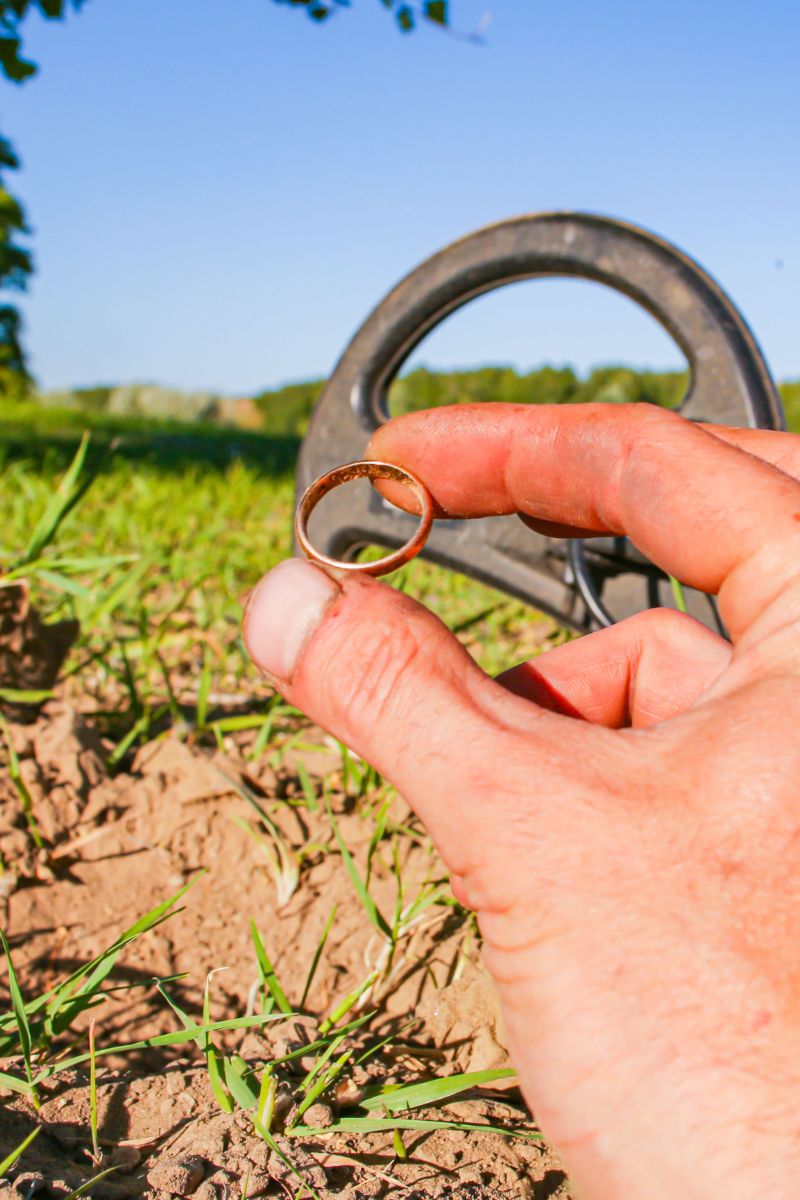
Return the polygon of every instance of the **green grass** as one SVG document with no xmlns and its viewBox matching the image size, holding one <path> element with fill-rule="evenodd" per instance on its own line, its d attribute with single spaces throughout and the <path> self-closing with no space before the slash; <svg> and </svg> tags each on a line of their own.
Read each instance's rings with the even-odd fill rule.
<svg viewBox="0 0 800 1200">
<path fill-rule="evenodd" d="M 73 690 L 117 744 L 118 761 L 158 729 L 189 721 L 195 733 L 219 740 L 232 728 L 219 722 L 261 724 L 269 714 L 254 715 L 252 701 L 266 692 L 243 650 L 239 633 L 243 601 L 261 574 L 291 552 L 295 440 L 208 426 L 137 420 L 0 404 L 0 447 L 4 447 L 4 484 L 0 498 L 0 569 L 6 580 L 28 579 L 36 603 L 48 619 L 78 618 L 81 636 L 65 668 Z M 481 585 L 417 560 L 389 579 L 440 615 L 474 651 L 487 670 L 498 671 L 524 655 L 542 620 L 520 603 Z M 219 711 L 215 696 L 239 697 L 239 711 Z M 80 442 L 86 425 L 92 433 L 88 447 Z"/>
<path fill-rule="evenodd" d="M 70 976 L 33 999 L 24 995 L 6 938 L 0 930 L 10 997 L 9 1009 L 0 1015 L 0 1051 L 8 1068 L 0 1073 L 0 1089 L 25 1098 L 38 1110 L 41 1083 L 64 1071 L 88 1065 L 90 1113 L 86 1152 L 99 1179 L 115 1168 L 106 1166 L 98 1129 L 97 1058 L 155 1047 L 196 1044 L 204 1058 L 212 1092 L 220 1109 L 229 1114 L 241 1109 L 251 1120 L 253 1134 L 265 1141 L 302 1185 L 310 1187 L 275 1141 L 273 1127 L 278 1081 L 290 1082 L 283 1069 L 298 1056 L 313 1059 L 305 1077 L 294 1087 L 295 1109 L 282 1131 L 291 1138 L 345 1132 L 390 1132 L 401 1148 L 400 1130 L 488 1130 L 512 1137 L 539 1138 L 535 1129 L 471 1123 L 447 1118 L 408 1118 L 410 1112 L 470 1098 L 473 1091 L 514 1075 L 507 1069 L 451 1074 L 401 1085 L 393 1083 L 373 1088 L 355 1102 L 363 1115 L 344 1117 L 321 1132 L 302 1125 L 301 1117 L 355 1067 L 396 1041 L 402 1029 L 375 1043 L 367 1028 L 374 1014 L 369 1012 L 341 1026 L 340 1022 L 352 1006 L 337 1005 L 319 1025 L 319 1036 L 289 1053 L 255 1063 L 221 1049 L 213 1036 L 219 1032 L 252 1029 L 301 1012 L 309 984 L 297 1009 L 292 1007 L 277 977 L 254 921 L 250 922 L 263 999 L 262 1012 L 214 1021 L 211 1014 L 211 974 L 206 978 L 201 1018 L 194 1018 L 181 1007 L 167 986 L 173 980 L 153 979 L 152 984 L 177 1019 L 178 1029 L 131 1043 L 97 1046 L 95 1031 L 95 1010 L 107 1000 L 108 979 L 123 949 L 166 921 L 180 915 L 177 907 L 191 883 L 139 919 L 95 959 L 77 968 Z M 73 1033 L 73 1024 L 85 1013 L 90 1013 L 87 1050 L 74 1053 L 81 1038 Z M 0 1164 L 0 1174 L 14 1165 L 39 1132 L 37 1128 Z M 318 949 L 323 951 L 330 921 Z M 90 1181 L 72 1195 L 88 1189 Z"/>
</svg>

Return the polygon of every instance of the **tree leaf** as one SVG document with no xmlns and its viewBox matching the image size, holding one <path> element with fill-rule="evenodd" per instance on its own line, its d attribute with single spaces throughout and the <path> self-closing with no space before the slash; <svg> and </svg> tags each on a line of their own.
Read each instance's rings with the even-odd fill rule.
<svg viewBox="0 0 800 1200">
<path fill-rule="evenodd" d="M 15 82 L 21 82 L 37 72 L 36 65 L 20 57 L 21 40 L 17 37 L 0 37 L 0 70 L 10 79 Z"/>
<path fill-rule="evenodd" d="M 408 5 L 402 5 L 398 10 L 396 16 L 397 23 L 403 32 L 409 32 L 413 30 L 415 26 L 413 11 Z"/>
<path fill-rule="evenodd" d="M 426 18 L 431 21 L 443 26 L 448 26 L 448 7 L 447 0 L 426 0 L 423 6 L 423 11 Z"/>
</svg>

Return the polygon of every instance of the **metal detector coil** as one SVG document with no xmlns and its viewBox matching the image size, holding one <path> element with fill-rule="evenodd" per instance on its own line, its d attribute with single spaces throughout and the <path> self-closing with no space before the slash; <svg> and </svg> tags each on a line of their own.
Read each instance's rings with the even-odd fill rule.
<svg viewBox="0 0 800 1200">
<path fill-rule="evenodd" d="M 625 222 L 585 213 L 555 212 L 518 217 L 482 229 L 446 247 L 413 270 L 373 310 L 347 346 L 315 408 L 300 454 L 297 476 L 298 498 L 315 478 L 337 465 L 361 458 L 369 435 L 388 418 L 387 388 L 415 347 L 446 317 L 476 297 L 507 284 L 537 277 L 576 277 L 598 282 L 625 294 L 652 315 L 672 337 L 689 361 L 690 383 L 679 411 L 692 420 L 784 430 L 784 412 L 761 350 L 741 314 L 719 285 L 692 259 L 665 240 Z M 602 537 L 581 541 L 552 538 L 533 532 L 513 515 L 464 521 L 436 521 L 423 553 L 424 558 L 487 583 L 534 606 L 582 633 L 646 608 L 671 603 L 668 579 L 624 538 Z M 351 561 L 366 544 L 397 548 L 407 542 L 415 520 L 373 494 L 357 503 L 343 490 L 332 493 L 315 526 L 315 544 L 329 557 Z M 688 607 L 707 624 L 718 627 L 717 612 L 706 596 L 692 594 Z"/>
</svg>

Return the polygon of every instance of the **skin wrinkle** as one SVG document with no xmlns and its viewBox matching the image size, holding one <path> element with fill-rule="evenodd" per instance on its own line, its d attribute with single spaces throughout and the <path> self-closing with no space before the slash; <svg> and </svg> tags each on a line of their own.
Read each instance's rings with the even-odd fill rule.
<svg viewBox="0 0 800 1200">
<path fill-rule="evenodd" d="M 800 617 L 797 610 L 797 599 L 800 594 L 800 563 L 797 568 L 785 577 L 763 610 L 748 627 L 737 643 L 734 652 L 734 658 L 736 662 L 753 647 L 763 646 L 766 640 L 792 628 L 800 623 Z M 794 591 L 795 606 L 788 618 L 784 620 L 780 611 L 784 601 L 791 598 Z M 776 619 L 776 612 L 778 613 L 777 620 L 782 623 L 773 628 L 769 628 Z M 766 625 L 766 632 L 761 628 Z"/>
<path fill-rule="evenodd" d="M 777 431 L 757 429 L 739 429 L 703 423 L 698 426 L 711 435 L 738 448 L 755 460 L 769 463 L 790 479 L 796 481 L 800 475 L 800 448 L 792 441 L 787 442 L 786 435 Z"/>
<path fill-rule="evenodd" d="M 517 506 L 512 499 L 515 495 L 515 489 L 511 481 L 512 473 L 515 467 L 514 458 L 514 443 L 507 447 L 507 452 L 503 455 L 501 473 L 502 484 L 505 495 L 505 503 L 502 508 L 510 514 L 516 510 Z"/>
<path fill-rule="evenodd" d="M 598 505 L 596 509 L 602 526 L 611 529 L 614 534 L 623 534 L 627 528 L 635 528 L 636 520 L 626 520 L 625 516 L 628 509 L 627 494 L 636 482 L 635 472 L 639 450 L 642 445 L 642 431 L 636 427 L 623 437 L 620 452 L 613 461 L 613 470 L 607 490 L 607 498 L 603 497 L 602 510 Z M 648 412 L 643 416 L 637 411 L 637 425 L 643 422 L 645 430 L 652 418 Z M 637 502 L 634 511 L 639 507 Z M 647 443 L 649 449 L 649 437 Z"/>
<path fill-rule="evenodd" d="M 392 754 L 376 762 L 384 774 L 400 789 L 411 762 L 415 772 L 430 768 L 438 756 L 440 767 L 452 771 L 452 757 L 443 738 L 439 755 L 429 753 L 430 705 L 427 695 L 416 696 L 414 690 L 419 660 L 438 661 L 438 656 L 431 651 L 448 631 L 438 622 L 425 630 L 431 643 L 423 650 L 420 646 L 414 621 L 402 620 L 394 636 L 388 635 L 385 614 L 372 621 L 369 611 L 378 588 L 382 599 L 386 588 L 374 581 L 359 580 L 346 587 L 343 604 L 330 615 L 323 640 L 309 648 L 316 653 L 315 687 L 324 709 L 337 711 L 347 726 L 346 738 L 360 753 L 364 749 L 356 730 L 365 725 L 404 730 L 400 744 L 394 744 Z M 465 650 L 460 650 L 457 673 L 449 658 L 440 672 L 440 681 L 457 696 L 463 713 L 464 684 L 469 695 L 480 681 L 495 686 L 483 676 Z M 460 757 L 462 773 L 474 754 L 482 765 L 481 742 L 468 736 Z M 345 652 L 352 658 L 355 649 L 358 672 L 338 673 L 335 665 Z M 391 604 L 405 616 L 405 609 L 414 607 L 403 597 L 390 591 Z M 483 736 L 486 708 L 482 705 L 475 706 L 476 730 Z M 445 853 L 445 858 L 464 874 L 476 869 Z M 362 602 L 356 619 L 355 606 L 359 599 L 366 602 L 367 612 Z M 517 750 L 516 739 L 508 752 Z M 528 785 L 526 776 L 520 787 Z"/>
<path fill-rule="evenodd" d="M 415 715 L 416 705 L 405 699 L 404 675 L 411 669 L 419 653 L 417 640 L 404 623 L 400 624 L 398 630 L 391 635 L 386 625 L 362 621 L 358 630 L 358 646 L 357 669 L 342 674 L 335 665 L 342 656 L 343 642 L 352 640 L 353 632 L 348 613 L 340 613 L 341 620 L 337 629 L 330 627 L 326 632 L 324 656 L 317 668 L 316 686 L 324 688 L 329 699 L 327 706 L 342 715 L 348 728 L 356 730 L 366 722 L 383 724 L 392 720 L 396 714 L 403 719 L 397 722 L 407 729 Z"/>
<path fill-rule="evenodd" d="M 800 635 L 800 620 L 787 620 L 786 624 L 771 632 L 759 644 L 749 646 L 737 656 L 730 673 L 732 682 L 736 682 L 736 676 L 740 674 L 745 683 L 752 679 L 768 676 L 775 678 L 795 678 L 800 658 L 800 647 L 797 642 Z"/>
<path fill-rule="evenodd" d="M 562 735 L 563 729 L 555 725 L 551 718 L 569 719 L 559 714 L 534 706 L 513 696 L 509 692 L 485 685 L 496 682 L 469 671 L 464 680 L 466 693 L 476 712 L 486 717 L 508 732 L 531 734 L 537 731 L 543 739 Z"/>
<path fill-rule="evenodd" d="M 676 491 L 673 475 L 664 465 L 675 456 L 671 443 L 683 441 L 683 436 L 676 439 L 674 435 L 679 430 L 682 436 L 686 431 L 675 414 L 660 415 L 660 410 L 655 410 L 658 416 L 649 416 L 644 426 L 647 437 L 628 438 L 627 453 L 619 459 L 621 479 L 617 501 L 620 516 L 617 533 L 636 527 L 642 509 L 646 507 L 650 524 L 665 531 L 673 527 L 668 515 L 675 506 L 664 499 L 664 494 L 671 495 Z M 715 592 L 715 580 L 697 580 L 682 575 L 685 581 Z M 708 436 L 697 430 L 701 437 Z"/>
<path fill-rule="evenodd" d="M 634 645 L 632 658 L 628 657 L 626 664 L 627 668 L 627 675 L 625 691 L 626 707 L 620 723 L 624 725 L 635 724 L 634 714 L 638 714 L 640 707 L 638 682 L 643 669 L 644 652 L 642 643 L 640 639 Z"/>
<path fill-rule="evenodd" d="M 508 496 L 509 508 L 521 507 L 514 501 L 518 494 L 524 498 L 526 511 L 530 510 L 532 516 L 536 514 L 538 505 L 534 494 L 528 497 L 523 490 L 524 484 L 530 477 L 531 472 L 530 467 L 540 456 L 546 460 L 559 454 L 559 433 L 557 429 L 545 430 L 544 435 L 536 427 L 535 423 L 530 422 L 525 441 L 511 441 L 509 448 L 509 460 L 513 468 L 509 473 Z"/>
<path fill-rule="evenodd" d="M 660 706 L 664 690 L 671 692 L 671 678 L 664 679 L 667 670 L 674 672 L 678 666 L 670 640 L 679 634 L 687 639 L 691 629 L 692 636 L 692 647 L 699 654 L 701 648 L 710 651 L 712 644 L 715 652 L 714 675 L 707 680 L 707 686 L 722 673 L 729 660 L 723 639 L 709 640 L 713 636 L 692 628 L 693 618 L 680 614 L 673 614 L 668 610 L 656 610 L 650 615 L 656 619 L 643 623 L 639 639 L 636 644 L 636 660 L 629 665 L 629 707 L 634 723 L 649 724 L 653 722 L 642 720 L 646 713 L 652 712 L 655 720 L 663 719 Z M 680 711 L 693 703 L 703 695 L 695 689 L 687 686 L 685 667 L 677 684 L 682 690 L 682 703 L 674 703 L 674 710 Z"/>
</svg>

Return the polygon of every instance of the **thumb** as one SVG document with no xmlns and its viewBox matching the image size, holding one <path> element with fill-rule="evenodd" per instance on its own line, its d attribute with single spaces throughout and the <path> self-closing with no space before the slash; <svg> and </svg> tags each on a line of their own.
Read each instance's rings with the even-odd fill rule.
<svg viewBox="0 0 800 1200">
<path fill-rule="evenodd" d="M 500 763 L 520 762 L 516 755 L 530 752 L 531 725 L 544 721 L 566 721 L 506 692 L 484 674 L 438 618 L 406 596 L 372 578 L 338 571 L 331 575 L 300 558 L 281 563 L 257 585 L 246 607 L 243 630 L 245 643 L 255 663 L 294 705 L 372 764 L 399 789 L 426 824 L 451 869 L 461 874 L 470 867 L 462 858 L 468 841 L 483 837 L 498 814 L 492 803 Z M 516 772 L 527 786 L 527 772 Z M 504 777 L 502 792 L 509 791 Z"/>
</svg>

